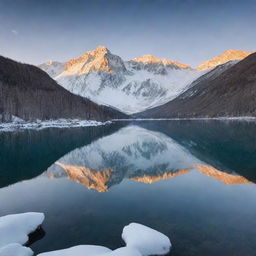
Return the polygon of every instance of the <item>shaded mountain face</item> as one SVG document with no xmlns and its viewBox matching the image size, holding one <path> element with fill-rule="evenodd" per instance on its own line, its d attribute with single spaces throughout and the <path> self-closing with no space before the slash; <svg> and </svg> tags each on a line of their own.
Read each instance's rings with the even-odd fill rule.
<svg viewBox="0 0 256 256">
<path fill-rule="evenodd" d="M 217 67 L 210 73 L 209 73 L 195 81 L 193 86 L 173 100 L 163 105 L 138 114 L 136 117 L 147 118 L 181 118 L 204 117 L 228 117 L 256 116 L 256 52 L 243 60 L 230 67 L 218 74 L 218 69 L 221 67 Z M 218 75 L 214 75 L 216 71 Z M 224 65 L 230 65 L 228 63 Z"/>
<path fill-rule="evenodd" d="M 135 181 L 150 184 L 165 179 L 173 178 L 180 175 L 184 175 L 193 170 L 218 180 L 228 185 L 251 183 L 246 178 L 231 172 L 230 173 L 219 170 L 214 167 L 209 165 L 192 155 L 189 150 L 162 133 L 152 131 L 136 126 L 128 126 L 111 135 L 102 138 L 84 147 L 75 149 L 59 159 L 56 163 L 49 167 L 44 175 L 46 175 L 51 178 L 66 177 L 85 186 L 90 189 L 94 189 L 100 192 L 105 192 L 112 186 L 119 183 L 124 179 L 131 179 Z"/>
<path fill-rule="evenodd" d="M 198 72 L 199 71 L 204 70 L 209 70 L 214 68 L 219 65 L 226 63 L 230 61 L 237 61 L 241 60 L 245 58 L 251 54 L 255 52 L 251 51 L 233 50 L 228 50 L 218 56 L 204 62 L 197 67 Z"/>
<path fill-rule="evenodd" d="M 112 54 L 105 46 L 99 46 L 96 50 L 90 51 L 75 59 L 72 59 L 62 64 L 62 72 L 60 72 L 61 65 L 49 65 L 43 64 L 39 66 L 56 80 L 61 85 L 72 93 L 86 97 L 97 103 L 112 106 L 121 110 L 129 114 L 139 112 L 151 107 L 163 104 L 174 98 L 185 90 L 191 82 L 204 73 L 191 69 L 188 65 L 165 59 L 160 59 L 150 55 L 146 55 L 129 61 L 123 61 L 119 56 Z"/>
<path fill-rule="evenodd" d="M 23 64 L 14 61 L 0 56 L 0 114 L 2 121 L 11 121 L 13 115 L 27 121 L 31 121 L 39 119 L 41 120 L 65 118 L 72 118 L 98 120 L 102 121 L 114 118 L 125 117 L 125 115 L 113 109 L 104 106 L 100 106 L 87 99 L 74 95 L 59 85 L 46 73 L 37 67 L 31 65 Z M 55 64 L 51 65 L 57 65 L 59 69 L 59 64 Z"/>
</svg>

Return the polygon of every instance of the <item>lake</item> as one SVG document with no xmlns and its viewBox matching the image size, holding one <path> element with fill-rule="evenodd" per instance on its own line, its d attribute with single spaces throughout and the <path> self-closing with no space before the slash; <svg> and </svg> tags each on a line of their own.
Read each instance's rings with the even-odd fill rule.
<svg viewBox="0 0 256 256">
<path fill-rule="evenodd" d="M 27 130 L 16 132 L 0 132 L 0 216 L 13 213 L 32 211 L 44 212 L 46 217 L 42 230 L 31 240 L 31 247 L 35 254 L 46 251 L 60 249 L 80 244 L 94 244 L 106 246 L 113 249 L 124 245 L 121 238 L 122 228 L 131 222 L 137 222 L 151 227 L 167 235 L 171 240 L 173 246 L 169 256 L 190 256 L 213 255 L 252 256 L 256 253 L 256 123 L 236 121 L 186 121 L 152 121 L 116 122 L 105 126 L 63 129 L 53 128 L 41 130 Z"/>
</svg>

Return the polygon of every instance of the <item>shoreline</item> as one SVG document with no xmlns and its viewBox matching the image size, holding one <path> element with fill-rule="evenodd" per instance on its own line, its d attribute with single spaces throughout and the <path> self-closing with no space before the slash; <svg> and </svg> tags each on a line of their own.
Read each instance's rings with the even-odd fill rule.
<svg viewBox="0 0 256 256">
<path fill-rule="evenodd" d="M 55 120 L 52 120 L 36 122 L 16 122 L 4 123 L 0 123 L 0 132 L 10 132 L 15 131 L 28 130 L 32 129 L 33 130 L 40 130 L 48 128 L 68 128 L 85 127 L 89 127 L 106 125 L 111 123 L 111 121 L 99 122 L 101 121 L 89 120 L 69 119 L 59 119 Z"/>
<path fill-rule="evenodd" d="M 204 120 L 209 121 L 213 120 L 226 121 L 256 121 L 256 117 L 244 116 L 242 117 L 204 117 L 186 118 L 148 118 L 142 119 L 144 118 L 118 119 L 112 119 L 111 121 L 150 121 L 187 121 L 185 120 L 198 121 Z"/>
<path fill-rule="evenodd" d="M 40 130 L 48 128 L 68 128 L 89 127 L 100 126 L 109 124 L 113 122 L 128 122 L 133 121 L 131 122 L 150 121 L 213 121 L 211 120 L 218 121 L 242 121 L 251 122 L 256 121 L 256 117 L 243 116 L 245 117 L 217 117 L 209 118 L 203 117 L 199 118 L 147 118 L 143 119 L 143 118 L 119 119 L 114 119 L 104 122 L 92 120 L 67 119 L 61 119 L 44 121 L 34 122 L 18 122 L 0 123 L 0 132 L 6 132 L 26 130 L 32 129 L 33 130 Z"/>
</svg>

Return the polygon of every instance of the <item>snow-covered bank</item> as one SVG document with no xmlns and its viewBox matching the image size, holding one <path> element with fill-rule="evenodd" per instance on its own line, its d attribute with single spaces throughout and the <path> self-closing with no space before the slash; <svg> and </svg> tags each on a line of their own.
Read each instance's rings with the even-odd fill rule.
<svg viewBox="0 0 256 256">
<path fill-rule="evenodd" d="M 0 123 L 0 132 L 11 131 L 23 130 L 30 129 L 34 129 L 39 130 L 47 128 L 65 128 L 82 127 L 97 126 L 109 124 L 111 123 L 111 121 L 101 122 L 93 120 L 89 120 L 69 119 L 59 119 L 57 120 L 40 121 L 34 122 L 20 122 L 22 121 L 16 122 L 4 123 Z"/>
<path fill-rule="evenodd" d="M 38 254 L 37 256 L 74 256 L 83 256 L 87 255 L 89 256 L 108 255 L 107 253 L 111 252 L 112 250 L 106 247 L 93 245 L 80 245 L 72 247 L 65 249 L 47 252 Z"/>
<path fill-rule="evenodd" d="M 32 250 L 29 248 L 21 245 L 17 243 L 11 243 L 13 244 L 9 244 L 0 248 L 0 256 L 32 256 L 34 254 Z"/>
<path fill-rule="evenodd" d="M 0 217 L 0 248 L 9 244 L 14 243 L 18 243 L 22 245 L 26 243 L 29 240 L 28 235 L 32 232 L 36 230 L 42 223 L 43 222 L 45 217 L 43 213 L 29 212 L 27 213 L 16 214 Z"/>
<path fill-rule="evenodd" d="M 122 233 L 122 237 L 126 244 L 126 246 L 113 250 L 113 251 L 105 247 L 92 245 L 83 245 L 72 247 L 62 250 L 58 250 L 39 254 L 38 256 L 82 256 L 86 255 L 91 256 L 140 256 L 161 255 L 165 255 L 170 251 L 171 247 L 171 243 L 168 237 L 161 233 L 153 229 L 138 223 L 132 223 L 126 226 L 125 226 Z"/>
<path fill-rule="evenodd" d="M 162 255 L 167 254 L 171 248 L 171 243 L 168 237 L 161 233 L 153 229 L 138 223 L 132 223 L 124 227 L 122 234 L 122 237 L 126 244 L 126 246 L 112 250 L 106 247 L 95 245 L 79 245 L 65 249 L 41 253 L 36 256 L 86 256 L 84 255 L 93 256 L 139 256 Z M 27 213 L 8 215 L 0 217 L 0 256 L 33 256 L 33 251 L 29 248 L 23 246 L 28 240 L 28 235 L 41 225 L 45 217 L 43 213 L 28 212 L 30 213 Z"/>
</svg>

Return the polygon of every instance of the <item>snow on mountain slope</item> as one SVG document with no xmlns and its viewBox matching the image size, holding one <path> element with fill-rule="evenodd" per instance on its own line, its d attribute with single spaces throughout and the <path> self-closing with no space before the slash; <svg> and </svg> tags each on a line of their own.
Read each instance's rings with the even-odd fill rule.
<svg viewBox="0 0 256 256">
<path fill-rule="evenodd" d="M 73 93 L 86 97 L 97 103 L 112 106 L 121 110 L 129 114 L 139 112 L 149 108 L 163 104 L 176 97 L 187 89 L 190 83 L 200 76 L 205 73 L 196 71 L 192 69 L 187 65 L 173 61 L 167 60 L 162 60 L 150 55 L 146 55 L 130 61 L 123 61 L 119 56 L 112 54 L 105 46 L 100 46 L 95 50 L 87 52 L 78 58 L 70 60 L 66 63 L 61 72 L 59 72 L 59 66 L 52 66 L 51 70 L 47 65 L 47 70 L 44 64 L 39 66 L 50 75 L 61 85 Z"/>
<path fill-rule="evenodd" d="M 63 63 L 55 61 L 51 61 L 44 63 L 38 66 L 40 68 L 46 72 L 52 77 L 54 78 L 55 77 L 61 73 L 63 72 L 65 65 L 65 63 Z"/>
</svg>

